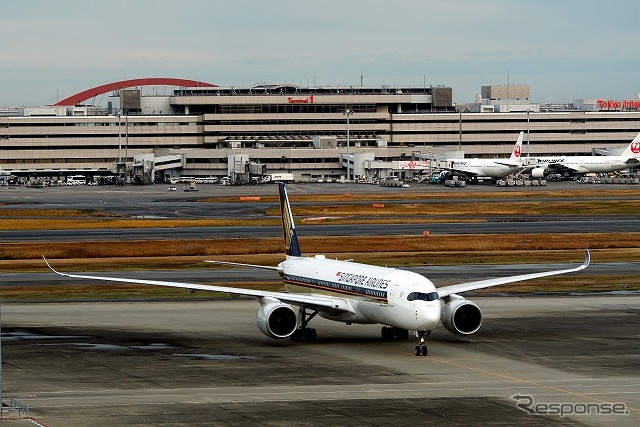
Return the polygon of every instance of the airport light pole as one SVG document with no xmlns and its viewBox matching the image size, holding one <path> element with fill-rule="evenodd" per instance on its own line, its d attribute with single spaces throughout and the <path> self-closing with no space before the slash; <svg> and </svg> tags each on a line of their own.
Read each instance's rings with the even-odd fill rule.
<svg viewBox="0 0 640 427">
<path fill-rule="evenodd" d="M 530 111 L 528 108 L 527 113 L 527 163 L 529 162 L 530 154 Z"/>
<path fill-rule="evenodd" d="M 349 116 L 353 114 L 353 110 L 346 109 L 343 113 L 346 117 L 346 144 L 347 148 L 346 152 L 347 162 L 347 182 L 351 181 L 350 180 L 350 168 L 349 147 L 350 143 L 349 139 L 350 135 L 349 130 Z"/>
<path fill-rule="evenodd" d="M 119 111 L 117 115 L 118 117 L 118 169 L 120 166 L 121 161 L 122 163 L 121 148 L 121 114 Z"/>
</svg>

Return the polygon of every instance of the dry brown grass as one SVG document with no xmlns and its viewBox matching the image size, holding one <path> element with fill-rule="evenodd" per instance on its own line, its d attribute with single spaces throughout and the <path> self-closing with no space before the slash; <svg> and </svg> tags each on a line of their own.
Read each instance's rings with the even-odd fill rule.
<svg viewBox="0 0 640 427">
<path fill-rule="evenodd" d="M 321 253 L 331 257 L 381 265 L 519 263 L 556 262 L 582 262 L 583 249 L 591 249 L 594 262 L 617 261 L 635 261 L 640 258 L 640 233 L 585 233 L 581 234 L 519 235 L 469 235 L 348 237 L 310 237 L 301 239 L 301 245 L 305 254 Z M 42 271 L 45 267 L 41 259 L 42 254 L 54 262 L 55 266 L 76 270 L 115 269 L 138 269 L 203 268 L 205 258 L 266 265 L 274 265 L 283 258 L 283 246 L 280 238 L 260 239 L 217 239 L 203 240 L 96 242 L 5 243 L 0 245 L 0 268 L 4 271 Z"/>
<path fill-rule="evenodd" d="M 417 265 L 583 262 L 583 249 L 591 249 L 593 262 L 636 261 L 640 258 L 640 232 L 557 234 L 545 234 L 524 234 L 405 236 L 315 237 L 300 238 L 303 251 L 307 255 L 322 253 L 330 257 L 380 265 L 398 266 Z M 378 222 L 440 222 L 444 216 L 456 216 L 457 220 L 474 221 L 476 216 L 499 215 L 564 215 L 637 214 L 640 210 L 640 188 L 608 190 L 604 198 L 601 190 L 561 191 L 536 191 L 535 196 L 548 200 L 531 202 L 520 200 L 531 196 L 531 192 L 487 192 L 360 194 L 307 195 L 290 192 L 294 214 L 301 216 L 335 215 L 353 217 L 337 221 L 351 223 Z M 47 271 L 40 256 L 46 255 L 55 267 L 62 270 L 85 271 L 90 270 L 216 268 L 202 260 L 214 259 L 275 266 L 283 257 L 282 238 L 240 239 L 218 238 L 193 240 L 124 241 L 0 243 L 0 270 L 5 271 Z M 170 227 L 248 225 L 280 225 L 279 210 L 269 211 L 274 219 L 254 220 L 179 219 L 127 219 L 110 217 L 101 213 L 70 210 L 26 210 L 13 209 L 1 211 L 0 229 L 11 230 Z M 186 295 L 181 290 L 129 285 L 81 286 L 11 288 L 0 287 L 0 296 L 10 299 L 124 298 L 182 298 Z M 512 287 L 499 287 L 492 290 L 498 292 L 508 291 L 638 289 L 640 280 L 632 276 L 588 276 L 541 279 Z M 258 284 L 216 283 L 222 285 L 276 290 L 282 286 L 278 281 Z M 295 201 L 337 202 L 330 206 L 295 206 Z M 408 203 L 388 204 L 383 208 L 373 208 L 372 201 L 399 200 Z M 444 198 L 455 202 L 410 203 L 411 201 Z M 202 199 L 207 202 L 238 201 L 238 197 Z M 246 203 L 276 202 L 276 196 Z M 478 198 L 503 199 L 495 202 L 477 202 Z M 212 296 L 207 293 L 197 293 L 199 298 Z"/>
<path fill-rule="evenodd" d="M 588 249 L 619 249 L 639 247 L 640 233 L 583 233 L 569 234 L 531 234 L 455 235 L 419 236 L 386 236 L 308 237 L 301 239 L 301 245 L 306 253 L 319 253 L 336 252 L 336 248 L 340 248 L 340 253 L 390 253 L 449 252 L 483 252 Z M 31 259 L 38 258 L 44 255 L 49 258 L 65 259 L 63 258 L 159 257 L 242 255 L 269 254 L 283 254 L 283 245 L 280 238 L 245 239 L 231 238 L 218 239 L 141 241 L 50 242 L 0 243 L 0 259 L 8 260 Z"/>
<path fill-rule="evenodd" d="M 384 222 L 386 217 L 395 217 L 394 222 L 409 223 L 423 223 L 442 220 L 445 216 L 447 221 L 478 221 L 480 216 L 511 215 L 633 215 L 640 212 L 640 189 L 632 188 L 608 189 L 605 195 L 599 190 L 581 190 L 571 191 L 539 190 L 535 192 L 536 199 L 546 199 L 541 201 L 525 201 L 533 195 L 530 191 L 462 192 L 422 192 L 379 194 L 355 193 L 348 196 L 344 194 L 303 194 L 290 192 L 294 215 L 299 216 L 332 216 L 343 217 L 332 221 L 340 223 L 353 223 L 357 222 L 376 223 Z M 101 210 L 85 211 L 70 209 L 2 209 L 0 213 L 0 230 L 82 229 L 201 227 L 260 225 L 279 225 L 279 209 L 268 209 L 265 219 L 238 220 L 234 219 L 160 219 L 124 218 Z M 201 198 L 201 202 L 219 203 L 240 201 L 240 197 Z M 275 195 L 245 202 L 258 206 L 264 202 L 278 202 Z M 336 202 L 331 205 L 296 206 L 296 202 Z M 382 208 L 373 208 L 373 202 L 384 201 L 406 201 L 407 203 L 388 203 Z M 415 200 L 435 200 L 429 203 L 408 203 Z M 494 200 L 481 203 L 476 199 Z M 446 203 L 436 200 L 447 199 Z"/>
</svg>

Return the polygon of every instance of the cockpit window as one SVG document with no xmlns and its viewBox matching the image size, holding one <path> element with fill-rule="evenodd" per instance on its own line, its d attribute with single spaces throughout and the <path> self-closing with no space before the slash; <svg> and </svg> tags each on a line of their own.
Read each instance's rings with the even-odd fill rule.
<svg viewBox="0 0 640 427">
<path fill-rule="evenodd" d="M 439 299 L 437 292 L 425 293 L 416 292 L 412 292 L 407 295 L 407 300 L 410 301 L 418 300 L 429 301 L 434 301 Z"/>
</svg>

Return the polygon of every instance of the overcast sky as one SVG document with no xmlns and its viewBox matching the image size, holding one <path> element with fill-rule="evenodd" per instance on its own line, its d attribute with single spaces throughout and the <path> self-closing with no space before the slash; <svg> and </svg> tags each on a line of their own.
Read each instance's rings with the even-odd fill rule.
<svg viewBox="0 0 640 427">
<path fill-rule="evenodd" d="M 566 102 L 577 98 L 600 99 L 630 99 L 640 91 L 640 1 L 545 0 L 479 1 L 298 0 L 172 1 L 111 0 L 103 2 L 81 1 L 23 0 L 3 2 L 0 12 L 0 106 L 50 104 L 88 88 L 115 81 L 146 77 L 169 77 L 194 79 L 224 86 L 246 87 L 258 83 L 290 83 L 306 86 L 321 85 L 360 86 L 361 74 L 364 86 L 396 85 L 401 86 L 445 85 L 452 87 L 455 102 L 472 102 L 483 84 L 530 84 L 532 102 Z"/>
</svg>

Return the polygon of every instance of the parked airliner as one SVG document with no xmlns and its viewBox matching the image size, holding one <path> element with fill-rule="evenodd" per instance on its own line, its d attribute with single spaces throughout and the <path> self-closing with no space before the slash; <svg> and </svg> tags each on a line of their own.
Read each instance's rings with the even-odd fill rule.
<svg viewBox="0 0 640 427">
<path fill-rule="evenodd" d="M 446 159 L 443 165 L 443 169 L 447 170 L 449 175 L 463 175 L 465 178 L 475 180 L 478 178 L 490 178 L 495 179 L 504 177 L 518 172 L 524 167 L 521 158 L 522 145 L 524 132 L 520 132 L 509 159 L 486 159 L 482 158 Z"/>
<path fill-rule="evenodd" d="M 347 261 L 328 259 L 321 255 L 303 257 L 300 247 L 288 198 L 285 183 L 279 183 L 279 196 L 284 235 L 286 258 L 276 266 L 263 266 L 216 261 L 209 262 L 235 266 L 267 269 L 279 273 L 285 285 L 286 292 L 273 292 L 199 284 L 62 273 L 55 270 L 45 261 L 52 271 L 66 277 L 183 288 L 193 291 L 198 290 L 211 291 L 255 297 L 260 305 L 256 316 L 258 329 L 269 337 L 278 339 L 290 337 L 296 340 L 312 340 L 316 338 L 316 330 L 308 327 L 309 321 L 317 314 L 327 319 L 348 324 L 382 324 L 382 338 L 387 339 L 407 339 L 410 331 L 414 331 L 420 342 L 415 348 L 416 355 L 427 355 L 425 339 L 440 322 L 452 333 L 463 335 L 473 334 L 481 327 L 482 315 L 478 306 L 460 295 L 465 292 L 509 283 L 574 272 L 584 269 L 589 265 L 590 255 L 586 250 L 584 263 L 573 268 L 563 269 L 469 282 L 436 288 L 430 280 L 419 274 L 402 270 Z"/>
<path fill-rule="evenodd" d="M 546 157 L 537 157 L 529 159 L 529 167 L 525 169 L 524 173 L 530 173 L 533 178 L 542 178 L 551 175 L 559 175 L 564 178 L 570 178 L 577 175 L 582 175 L 590 173 L 608 173 L 632 167 L 636 167 L 640 166 L 640 132 L 627 147 L 621 155 L 617 156 L 568 156 Z"/>
</svg>

